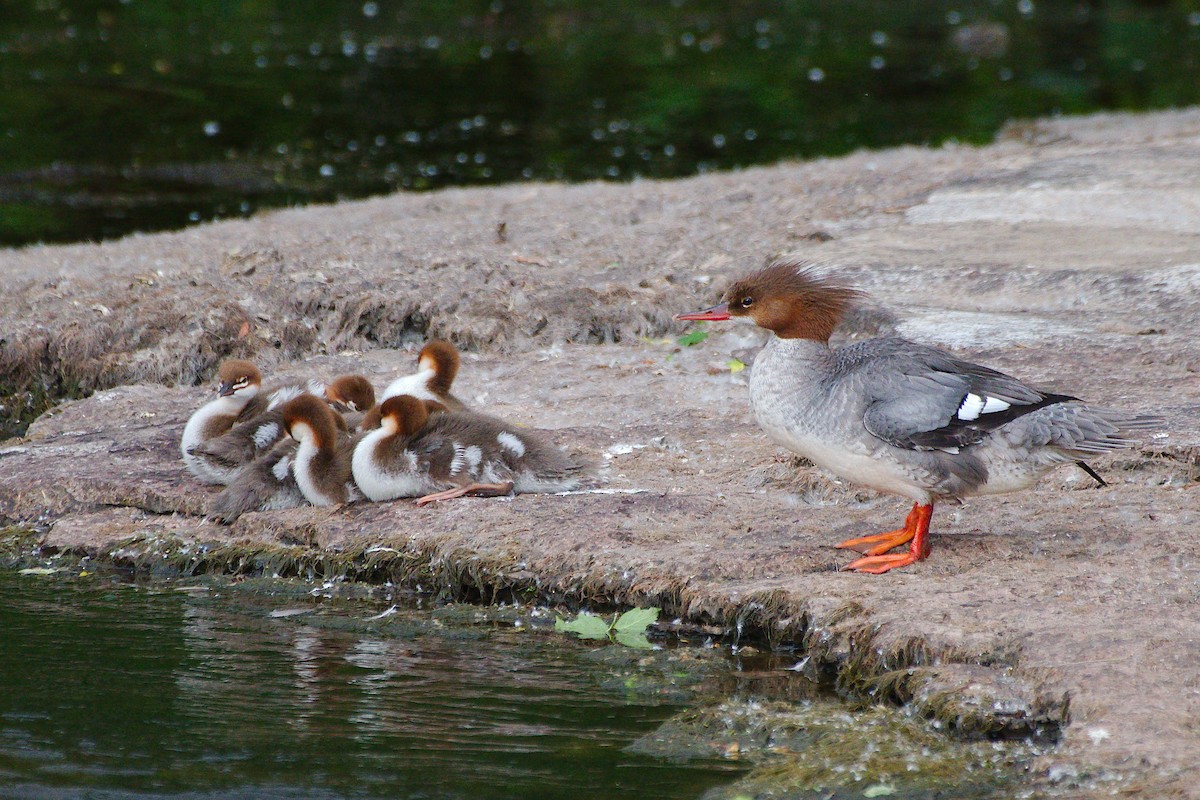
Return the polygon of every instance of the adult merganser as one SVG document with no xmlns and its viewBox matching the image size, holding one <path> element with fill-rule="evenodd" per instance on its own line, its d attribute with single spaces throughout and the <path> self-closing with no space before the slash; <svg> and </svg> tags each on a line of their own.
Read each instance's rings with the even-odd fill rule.
<svg viewBox="0 0 1200 800">
<path fill-rule="evenodd" d="M 238 469 L 256 459 L 287 436 L 283 426 L 282 405 L 307 391 L 315 395 L 323 394 L 329 404 L 340 411 L 345 408 L 346 414 L 335 415 L 335 422 L 341 430 L 346 431 L 362 417 L 355 413 L 374 406 L 374 388 L 365 377 L 358 375 L 341 375 L 327 385 L 311 380 L 306 387 L 296 386 L 285 387 L 271 394 L 267 407 L 263 412 L 238 423 L 225 433 L 195 446 L 189 451 L 192 456 L 203 462 L 208 472 L 217 478 L 216 482 L 228 484 L 233 480 Z"/>
<path fill-rule="evenodd" d="M 463 496 L 499 496 L 514 493 L 555 492 L 580 488 L 587 477 L 587 466 L 528 432 L 519 430 L 496 418 L 468 411 L 447 411 L 437 402 L 400 394 L 381 403 L 381 427 L 362 437 L 354 451 L 352 467 L 355 483 L 369 499 L 379 501 L 405 497 L 418 497 L 418 505 Z"/>
<path fill-rule="evenodd" d="M 676 319 L 721 321 L 744 316 L 773 333 L 753 364 L 749 385 L 751 404 L 761 427 L 777 443 L 843 478 L 915 501 L 902 529 L 845 541 L 836 546 L 863 550 L 864 556 L 846 565 L 845 569 L 878 574 L 922 560 L 930 554 L 929 525 L 934 503 L 1028 488 L 1053 467 L 1091 455 L 1132 446 L 1127 434 L 1159 426 L 1160 419 L 1088 406 L 1073 396 L 1039 391 L 1004 373 L 958 359 L 943 350 L 895 337 L 873 339 L 834 350 L 827 343 L 841 316 L 861 292 L 841 286 L 801 262 L 782 261 L 735 281 L 724 294 L 722 303 L 704 311 L 677 315 Z M 909 552 L 890 554 L 886 551 L 910 543 Z"/>
<path fill-rule="evenodd" d="M 336 505 L 360 499 L 351 475 L 351 461 L 355 445 L 360 437 L 356 435 L 339 435 L 335 418 L 337 414 L 322 399 L 310 394 L 304 394 L 286 403 L 282 409 L 284 426 L 289 436 L 299 443 L 291 462 L 292 473 L 300 490 L 309 503 L 318 506 Z"/>
<path fill-rule="evenodd" d="M 234 424 L 261 413 L 267 406 L 267 399 L 260 395 L 262 375 L 254 364 L 243 360 L 231 359 L 221 363 L 218 372 L 217 398 L 205 404 L 190 417 L 182 433 L 180 445 L 183 459 L 189 471 L 205 483 L 222 483 L 222 475 L 209 467 L 203 460 L 192 453 L 196 447 L 227 432 Z"/>
<path fill-rule="evenodd" d="M 432 340 L 423 347 L 418 356 L 418 372 L 394 380 L 385 389 L 380 398 L 380 403 L 390 398 L 405 395 L 424 400 L 434 401 L 451 410 L 464 410 L 467 406 L 450 392 L 460 366 L 460 356 L 453 344 L 442 340 Z M 376 406 L 365 415 L 359 426 L 360 430 L 374 430 L 380 426 L 380 408 Z"/>
</svg>

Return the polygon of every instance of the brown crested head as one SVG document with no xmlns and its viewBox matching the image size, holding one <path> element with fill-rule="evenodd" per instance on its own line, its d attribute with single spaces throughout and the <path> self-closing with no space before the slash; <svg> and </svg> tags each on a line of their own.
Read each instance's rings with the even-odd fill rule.
<svg viewBox="0 0 1200 800">
<path fill-rule="evenodd" d="M 840 285 L 804 262 L 792 260 L 783 260 L 736 280 L 726 291 L 723 297 L 729 316 L 748 316 L 759 326 L 772 331 L 781 338 L 802 338 L 827 342 L 846 310 L 863 293 Z"/>
<path fill-rule="evenodd" d="M 326 398 L 329 402 L 342 406 L 351 411 L 364 411 L 371 408 L 375 403 L 375 394 L 374 387 L 366 377 L 354 374 L 338 376 L 325 389 Z"/>
<path fill-rule="evenodd" d="M 409 395 L 400 395 L 385 400 L 379 407 L 381 421 L 388 421 L 395 426 L 400 435 L 409 436 L 419 431 L 424 427 L 428 420 L 430 412 L 427 402 Z"/>
<path fill-rule="evenodd" d="M 332 447 L 335 442 L 337 425 L 334 412 L 324 400 L 308 393 L 304 393 L 284 404 L 281 409 L 284 427 L 290 437 L 300 441 L 303 435 L 302 428 L 306 426 L 315 437 L 318 448 Z"/>
<path fill-rule="evenodd" d="M 420 352 L 418 362 L 418 369 L 431 369 L 434 374 L 427 384 L 430 391 L 440 396 L 448 395 L 458 372 L 460 364 L 460 355 L 454 345 L 447 341 L 441 340 L 432 340 L 425 345 Z"/>
<path fill-rule="evenodd" d="M 237 359 L 230 359 L 221 363 L 218 372 L 218 393 L 222 396 L 230 396 L 241 392 L 250 387 L 258 388 L 262 381 L 262 375 L 256 366 L 248 361 Z"/>
</svg>

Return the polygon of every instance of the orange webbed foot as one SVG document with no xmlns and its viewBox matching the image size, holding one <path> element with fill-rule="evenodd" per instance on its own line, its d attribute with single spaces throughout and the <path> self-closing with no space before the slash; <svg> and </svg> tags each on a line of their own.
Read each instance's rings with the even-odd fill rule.
<svg viewBox="0 0 1200 800">
<path fill-rule="evenodd" d="M 513 482 L 504 482 L 502 483 L 474 483 L 423 496 L 416 500 L 416 505 L 420 506 L 439 501 L 447 500 L 463 496 L 471 496 L 488 497 L 505 496 L 513 491 Z"/>
<path fill-rule="evenodd" d="M 878 574 L 915 563 L 928 557 L 931 549 L 928 537 L 929 524 L 933 509 L 932 504 L 922 505 L 915 503 L 906 519 L 904 528 L 882 534 L 851 539 L 841 543 L 837 547 L 855 547 L 863 545 L 873 545 L 864 551 L 864 556 L 845 565 L 842 570 Z M 888 550 L 909 542 L 909 550 L 903 553 L 887 554 Z"/>
</svg>

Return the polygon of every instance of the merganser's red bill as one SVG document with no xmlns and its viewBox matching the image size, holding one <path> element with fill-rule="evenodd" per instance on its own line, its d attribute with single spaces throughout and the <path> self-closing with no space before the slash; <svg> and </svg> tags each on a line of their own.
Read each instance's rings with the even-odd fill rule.
<svg viewBox="0 0 1200 800">
<path fill-rule="evenodd" d="M 681 321 L 723 321 L 731 319 L 727 304 L 723 303 L 697 312 L 682 313 L 675 316 L 675 319 Z"/>
</svg>

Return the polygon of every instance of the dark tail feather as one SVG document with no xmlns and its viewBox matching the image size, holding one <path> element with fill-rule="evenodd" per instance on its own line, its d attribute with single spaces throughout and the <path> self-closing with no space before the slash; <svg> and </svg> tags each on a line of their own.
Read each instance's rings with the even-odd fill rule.
<svg viewBox="0 0 1200 800">
<path fill-rule="evenodd" d="M 1092 478 L 1096 481 L 1098 488 L 1108 486 L 1107 482 L 1085 462 L 1081 460 L 1077 460 L 1075 463 Z"/>
</svg>

